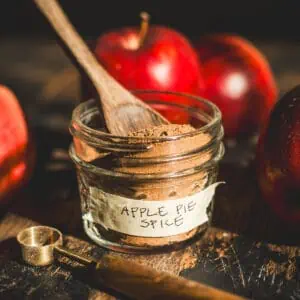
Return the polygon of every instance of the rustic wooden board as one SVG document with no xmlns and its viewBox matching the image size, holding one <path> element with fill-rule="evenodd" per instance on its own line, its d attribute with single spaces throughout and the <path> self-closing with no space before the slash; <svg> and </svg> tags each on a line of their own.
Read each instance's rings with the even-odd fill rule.
<svg viewBox="0 0 300 300">
<path fill-rule="evenodd" d="M 104 299 L 125 298 L 101 287 L 90 286 L 88 277 L 79 266 L 72 266 L 76 269 L 71 271 L 70 262 L 61 260 L 53 265 L 45 268 L 27 267 L 20 259 L 19 249 L 14 237 L 21 229 L 36 223 L 55 226 L 66 234 L 66 243 L 68 247 L 98 258 L 104 250 L 89 241 L 82 230 L 78 192 L 74 168 L 67 155 L 67 149 L 71 140 L 67 127 L 72 109 L 79 100 L 78 75 L 58 48 L 53 42 L 4 40 L 1 44 L 0 57 L 8 58 L 0 61 L 0 81 L 13 87 L 21 100 L 29 118 L 38 147 L 38 160 L 35 174 L 29 186 L 17 195 L 11 205 L 4 210 L 0 223 L 0 299 Z M 212 228 L 199 240 L 177 252 L 155 255 L 129 255 L 114 253 L 144 264 L 149 264 L 158 269 L 177 274 L 221 288 L 254 299 L 300 299 L 299 276 L 299 252 L 300 230 L 285 227 L 275 218 L 261 199 L 257 190 L 253 163 L 254 151 L 254 143 L 245 141 L 235 147 L 228 147 L 226 156 L 220 167 L 220 179 L 226 180 L 226 185 L 219 187 L 217 194 Z M 285 46 L 289 53 L 289 57 L 298 54 L 299 47 L 266 44 L 261 46 L 268 53 L 282 90 L 288 89 L 293 82 L 298 80 L 299 74 L 293 71 L 293 65 L 284 62 L 282 51 L 276 50 Z M 22 44 L 22 51 L 18 51 Z"/>
</svg>

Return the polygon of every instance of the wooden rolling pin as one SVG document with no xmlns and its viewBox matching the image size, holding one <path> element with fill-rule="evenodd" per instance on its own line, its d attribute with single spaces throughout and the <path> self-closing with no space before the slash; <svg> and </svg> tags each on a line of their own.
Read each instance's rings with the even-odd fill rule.
<svg viewBox="0 0 300 300">
<path fill-rule="evenodd" d="M 95 269 L 97 281 L 104 285 L 127 295 L 135 299 L 141 299 L 148 300 L 152 299 L 173 300 L 212 299 L 232 300 L 245 299 L 241 297 L 206 285 L 164 272 L 159 272 L 151 268 L 144 266 L 107 254 L 102 257 L 100 261 L 96 264 Z"/>
</svg>

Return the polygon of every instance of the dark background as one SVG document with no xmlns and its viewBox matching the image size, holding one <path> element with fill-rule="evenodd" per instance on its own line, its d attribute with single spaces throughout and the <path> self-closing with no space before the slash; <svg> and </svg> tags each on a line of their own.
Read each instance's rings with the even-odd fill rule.
<svg viewBox="0 0 300 300">
<path fill-rule="evenodd" d="M 182 32 L 191 37 L 195 37 L 208 32 L 232 32 L 240 34 L 253 40 L 260 39 L 298 40 L 300 36 L 300 1 L 296 0 L 262 0 L 258 1 L 240 0 L 175 1 L 135 1 L 109 0 L 105 1 L 97 0 L 61 0 L 60 2 L 81 34 L 87 37 L 94 37 L 111 28 L 139 24 L 139 12 L 144 9 L 151 14 L 153 23 L 170 26 Z M 53 37 L 52 33 L 42 17 L 35 7 L 32 0 L 2 0 L 0 11 L 0 35 L 40 35 L 51 38 Z"/>
</svg>

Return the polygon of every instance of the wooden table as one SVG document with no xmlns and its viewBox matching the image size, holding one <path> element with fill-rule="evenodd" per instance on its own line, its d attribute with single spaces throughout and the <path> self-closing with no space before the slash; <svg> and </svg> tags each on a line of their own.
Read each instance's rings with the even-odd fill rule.
<svg viewBox="0 0 300 300">
<path fill-rule="evenodd" d="M 38 153 L 36 170 L 29 186 L 18 193 L 13 201 L 2 213 L 0 225 L 0 299 L 123 299 L 124 297 L 106 289 L 90 285 L 88 276 L 83 275 L 83 270 L 77 265 L 72 273 L 68 261 L 60 261 L 48 267 L 41 268 L 27 266 L 22 262 L 15 236 L 21 229 L 37 223 L 55 226 L 66 234 L 66 245 L 70 248 L 95 257 L 100 257 L 104 250 L 91 242 L 83 233 L 75 172 L 66 152 L 72 139 L 67 129 L 72 109 L 79 100 L 79 82 L 77 73 L 54 42 L 48 41 L 6 39 L 1 41 L 0 52 L 0 81 L 12 87 L 20 99 L 29 119 L 36 142 Z M 227 181 L 225 185 L 218 188 L 212 226 L 202 238 L 181 250 L 172 253 L 152 255 L 129 255 L 114 253 L 130 260 L 205 283 L 254 299 L 300 299 L 299 274 L 300 230 L 287 228 L 275 218 L 261 199 L 256 186 L 253 162 L 255 147 L 253 141 L 245 141 L 236 146 L 229 144 L 226 155 L 220 167 L 220 179 Z M 300 81 L 300 72 L 295 72 L 295 67 L 299 61 L 300 46 L 272 42 L 258 44 L 268 57 L 275 72 L 281 91 L 286 91 Z"/>
</svg>

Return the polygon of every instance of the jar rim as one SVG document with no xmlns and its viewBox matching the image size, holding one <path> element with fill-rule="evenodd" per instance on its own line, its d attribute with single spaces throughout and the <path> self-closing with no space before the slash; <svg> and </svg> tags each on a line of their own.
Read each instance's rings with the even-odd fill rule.
<svg viewBox="0 0 300 300">
<path fill-rule="evenodd" d="M 189 137 L 205 132 L 209 129 L 214 127 L 218 125 L 221 121 L 222 114 L 218 107 L 210 101 L 199 96 L 194 95 L 186 93 L 178 92 L 165 91 L 145 90 L 132 90 L 130 91 L 138 95 L 139 93 L 152 94 L 158 94 L 178 96 L 182 97 L 186 97 L 200 102 L 210 108 L 212 112 L 211 120 L 206 124 L 192 131 L 173 136 L 153 137 L 147 137 L 147 141 L 150 143 L 157 142 L 164 142 L 177 140 L 183 138 Z M 87 135 L 94 138 L 101 138 L 105 137 L 119 140 L 124 141 L 129 139 L 133 141 L 143 141 L 145 144 L 145 138 L 138 136 L 123 136 L 115 135 L 100 130 L 94 129 L 85 124 L 84 123 L 81 118 L 81 115 L 84 108 L 95 101 L 94 99 L 90 99 L 86 101 L 79 104 L 74 110 L 72 114 L 72 120 L 70 126 L 70 131 L 74 136 L 79 129 L 83 136 Z M 76 125 L 74 128 L 74 121 Z"/>
</svg>

